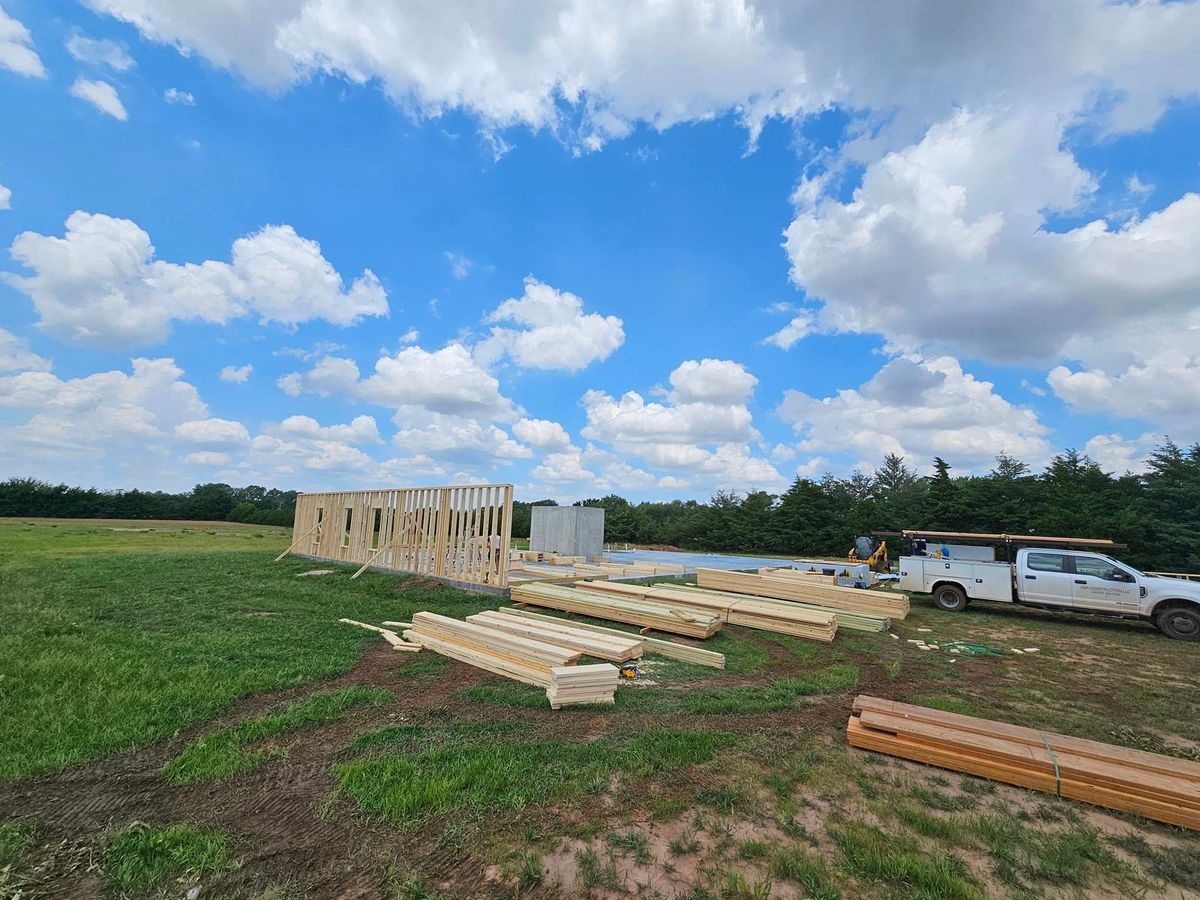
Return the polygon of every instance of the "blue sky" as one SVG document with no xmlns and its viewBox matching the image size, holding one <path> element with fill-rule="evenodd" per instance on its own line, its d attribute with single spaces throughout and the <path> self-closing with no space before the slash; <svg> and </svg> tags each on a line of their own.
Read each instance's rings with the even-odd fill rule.
<svg viewBox="0 0 1200 900">
<path fill-rule="evenodd" d="M 650 7 L 574 3 L 417 11 L 381 0 L 240 4 L 170 0 L 1 1 L 0 60 L 0 473 L 116 487 L 178 489 L 209 479 L 295 488 L 512 481 L 522 497 L 705 497 L 717 488 L 782 490 L 796 475 L 846 474 L 898 451 L 923 471 L 936 453 L 962 472 L 985 471 L 1001 450 L 1039 467 L 1064 447 L 1084 449 L 1111 471 L 1135 470 L 1164 433 L 1183 443 L 1200 437 L 1200 7 L 1067 2 L 1038 18 L 1019 4 L 974 10 L 935 1 L 886 11 L 805 4 L 669 2 Z"/>
</svg>

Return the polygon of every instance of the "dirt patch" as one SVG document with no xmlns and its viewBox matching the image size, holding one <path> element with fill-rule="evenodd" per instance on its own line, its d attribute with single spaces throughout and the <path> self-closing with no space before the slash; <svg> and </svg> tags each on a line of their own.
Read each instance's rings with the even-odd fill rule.
<svg viewBox="0 0 1200 900">
<path fill-rule="evenodd" d="M 405 677 L 397 655 L 382 643 L 369 647 L 354 670 L 332 681 L 248 697 L 227 715 L 185 731 L 171 739 L 41 777 L 7 785 L 0 799 L 0 820 L 29 819 L 38 823 L 37 846 L 31 857 L 32 876 L 25 896 L 98 896 L 104 892 L 97 861 L 106 835 L 137 820 L 158 824 L 190 822 L 231 832 L 241 867 L 206 884 L 204 894 L 254 894 L 283 883 L 300 885 L 309 897 L 380 896 L 384 870 L 395 861 L 401 870 L 418 869 L 442 881 L 470 883 L 478 870 L 467 860 L 448 861 L 426 839 L 366 819 L 347 807 L 332 815 L 323 810 L 336 787 L 330 769 L 337 756 L 356 735 L 389 724 L 398 724 L 446 704 L 457 690 L 480 681 L 480 672 L 454 664 L 435 682 Z M 380 685 L 393 689 L 399 700 L 381 707 L 356 709 L 334 724 L 283 736 L 289 756 L 226 780 L 173 786 L 158 776 L 164 763 L 200 734 L 255 716 L 285 700 L 359 684 Z"/>
</svg>

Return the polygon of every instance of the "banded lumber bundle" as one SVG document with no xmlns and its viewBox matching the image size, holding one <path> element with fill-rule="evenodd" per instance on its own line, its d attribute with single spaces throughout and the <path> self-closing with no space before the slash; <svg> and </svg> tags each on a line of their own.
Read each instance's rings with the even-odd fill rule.
<svg viewBox="0 0 1200 900">
<path fill-rule="evenodd" d="M 803 608 L 831 614 L 835 617 L 839 629 L 851 630 L 872 633 L 887 632 L 891 627 L 891 620 L 885 616 L 837 609 L 810 603 L 803 603 L 709 589 L 689 584 L 673 585 L 673 590 L 711 597 L 722 597 L 732 601 L 744 600 L 748 599 L 789 608 Z"/>
<path fill-rule="evenodd" d="M 844 587 L 824 584 L 811 584 L 798 578 L 782 577 L 700 568 L 696 572 L 699 587 L 807 604 L 816 604 L 836 609 L 882 616 L 894 619 L 905 619 L 910 607 L 907 595 L 896 593 Z"/>
<path fill-rule="evenodd" d="M 1184 827 L 1200 830 L 1200 763 L 1074 737 L 860 695 L 855 701 L 847 729 L 848 742 L 854 746 L 1050 793 Z"/>
<path fill-rule="evenodd" d="M 550 670 L 550 684 L 546 693 L 553 709 L 557 709 L 564 705 L 573 704 L 613 703 L 619 675 L 618 668 L 609 664 L 555 667 Z"/>
<path fill-rule="evenodd" d="M 512 587 L 510 596 L 514 602 L 571 612 L 590 617 L 639 625 L 656 630 L 700 638 L 710 637 L 723 626 L 723 617 L 688 607 L 672 606 L 664 603 L 643 601 L 635 598 L 592 592 L 584 589 L 542 584 L 529 584 Z"/>
<path fill-rule="evenodd" d="M 661 601 L 675 605 L 704 610 L 720 616 L 729 624 L 827 642 L 832 641 L 837 629 L 837 621 L 833 614 L 794 604 L 748 597 L 729 597 L 702 591 L 687 591 L 667 586 L 607 583 L 586 586 L 589 592 L 614 593 L 654 602 Z"/>
<path fill-rule="evenodd" d="M 574 666 L 581 653 L 571 648 L 532 639 L 500 629 L 426 612 L 414 614 L 411 628 L 404 632 L 406 638 L 440 654 L 499 675 L 546 689 L 552 708 L 575 703 L 613 702 L 612 690 L 617 687 L 618 670 L 610 664 Z"/>
<path fill-rule="evenodd" d="M 618 662 L 622 662 L 641 657 L 644 652 L 644 642 L 639 636 L 631 635 L 620 637 L 598 634 L 592 634 L 572 628 L 550 623 L 532 621 L 492 611 L 487 611 L 466 617 L 467 622 L 497 629 L 535 640 L 539 640 L 576 650 L 593 657 Z"/>
<path fill-rule="evenodd" d="M 638 635 L 646 654 L 656 655 L 691 663 L 721 669 L 725 668 L 725 657 L 721 653 L 671 641 Z M 563 619 L 526 610 L 509 607 L 503 607 L 498 611 L 502 614 L 578 630 L 584 632 L 622 637 L 633 637 L 627 631 Z"/>
</svg>

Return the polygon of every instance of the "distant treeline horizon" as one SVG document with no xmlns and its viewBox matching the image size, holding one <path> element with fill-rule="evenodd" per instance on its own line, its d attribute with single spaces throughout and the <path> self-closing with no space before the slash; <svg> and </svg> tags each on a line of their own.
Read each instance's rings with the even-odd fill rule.
<svg viewBox="0 0 1200 900">
<path fill-rule="evenodd" d="M 784 493 L 718 491 L 706 502 L 691 500 L 633 502 L 614 494 L 573 504 L 604 507 L 606 542 L 672 546 L 690 550 L 776 554 L 783 556 L 844 556 L 858 535 L 915 528 L 937 530 L 1108 538 L 1129 546 L 1116 555 L 1133 565 L 1157 571 L 1200 572 L 1200 442 L 1183 448 L 1167 440 L 1150 455 L 1144 472 L 1114 475 L 1075 449 L 1059 454 L 1038 474 L 1021 461 L 1002 453 L 986 475 L 955 476 L 949 462 L 935 457 L 933 475 L 921 476 L 900 456 L 889 454 L 874 472 L 816 479 L 798 477 Z M 237 488 L 223 483 L 198 484 L 189 492 L 106 491 L 52 484 L 32 478 L 12 478 L 0 483 L 0 516 L 211 520 L 291 526 L 297 493 L 253 485 Z M 513 502 L 513 538 L 528 538 L 532 506 L 559 504 L 547 499 Z"/>
</svg>

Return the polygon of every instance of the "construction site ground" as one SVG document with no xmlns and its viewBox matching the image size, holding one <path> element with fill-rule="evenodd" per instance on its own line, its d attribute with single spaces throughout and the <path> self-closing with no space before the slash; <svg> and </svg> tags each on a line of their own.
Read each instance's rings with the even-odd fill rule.
<svg viewBox="0 0 1200 900">
<path fill-rule="evenodd" d="M 615 707 L 550 710 L 543 692 L 431 654 L 395 652 L 375 635 L 336 620 L 405 621 L 419 609 L 461 617 L 504 602 L 435 584 L 336 567 L 314 575 L 311 560 L 270 561 L 289 542 L 287 529 L 207 523 L 0 519 L 0 896 L 6 897 L 688 897 L 1200 897 L 1200 835 L 1062 799 L 846 748 L 844 730 L 854 695 L 866 693 L 1200 760 L 1200 645 L 1170 642 L 1145 625 L 978 605 L 961 614 L 940 613 L 923 597 L 890 634 L 840 633 L 831 645 L 729 627 L 703 646 L 727 654 L 724 672 L 648 657 L 637 681 L 619 688 Z M 915 642 L 971 642 L 995 651 L 976 656 L 922 648 Z"/>
</svg>

